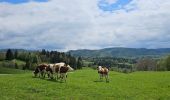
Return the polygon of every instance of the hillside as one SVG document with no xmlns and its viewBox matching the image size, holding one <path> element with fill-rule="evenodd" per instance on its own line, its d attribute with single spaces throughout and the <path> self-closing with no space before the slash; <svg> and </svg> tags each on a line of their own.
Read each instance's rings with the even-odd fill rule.
<svg viewBox="0 0 170 100">
<path fill-rule="evenodd" d="M 37 50 L 32 50 L 20 49 L 11 49 L 12 52 L 15 52 L 17 50 L 19 52 L 30 52 L 39 51 Z M 9 49 L 0 49 L 0 53 L 7 53 L 5 52 Z"/>
<path fill-rule="evenodd" d="M 29 71 L 19 70 L 21 69 L 15 69 L 3 67 L 0 66 L 0 75 L 5 74 L 19 74 L 24 73 Z"/>
<path fill-rule="evenodd" d="M 170 98 L 170 79 L 169 81 L 170 73 L 168 72 L 137 72 L 129 74 L 126 74 L 114 72 L 111 71 L 109 75 L 110 79 L 109 83 L 99 81 L 99 77 L 97 72 L 96 70 L 88 69 L 84 69 L 82 70 L 78 70 L 74 72 L 70 73 L 68 73 L 67 83 L 63 83 L 52 80 L 47 79 L 33 78 L 31 72 L 28 72 L 24 74 L 6 75 L 0 75 L 0 98 L 3 100 L 38 100 L 169 100 Z"/>
<path fill-rule="evenodd" d="M 74 56 L 90 57 L 136 57 L 149 56 L 158 57 L 170 54 L 170 48 L 153 49 L 139 48 L 104 48 L 106 49 L 94 50 L 89 50 L 85 49 L 79 50 L 70 50 L 69 53 L 70 53 Z"/>
</svg>

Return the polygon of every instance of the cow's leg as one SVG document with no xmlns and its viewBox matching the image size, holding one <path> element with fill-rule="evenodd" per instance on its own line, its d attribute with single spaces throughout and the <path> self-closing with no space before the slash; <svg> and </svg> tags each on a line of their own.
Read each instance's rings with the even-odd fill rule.
<svg viewBox="0 0 170 100">
<path fill-rule="evenodd" d="M 56 77 L 58 81 L 60 78 L 60 73 L 55 74 L 58 76 Z"/>
<path fill-rule="evenodd" d="M 106 83 L 107 81 L 107 75 L 103 75 L 105 76 Z"/>
<path fill-rule="evenodd" d="M 62 83 L 63 79 L 66 83 L 66 73 L 60 73 L 60 80 Z"/>
<path fill-rule="evenodd" d="M 41 74 L 42 73 L 38 72 L 38 76 L 40 79 Z"/>
<path fill-rule="evenodd" d="M 47 77 L 50 78 L 50 74 L 51 73 L 47 72 Z"/>
<path fill-rule="evenodd" d="M 66 74 L 66 79 L 67 77 L 67 72 Z"/>
<path fill-rule="evenodd" d="M 45 78 L 46 74 L 48 74 L 46 70 L 44 70 L 43 73 L 43 78 Z"/>
<path fill-rule="evenodd" d="M 59 73 L 54 73 L 54 79 L 57 80 L 57 74 Z"/>
<path fill-rule="evenodd" d="M 41 72 L 39 68 L 38 69 L 38 75 L 39 79 L 41 75 Z"/>
<path fill-rule="evenodd" d="M 100 81 L 102 81 L 102 74 L 98 74 L 100 75 Z"/>
<path fill-rule="evenodd" d="M 107 82 L 109 82 L 108 75 L 108 74 L 105 75 L 106 81 Z"/>
<path fill-rule="evenodd" d="M 41 78 L 45 77 L 44 76 L 44 72 L 42 70 L 41 72 Z"/>
<path fill-rule="evenodd" d="M 52 76 L 51 72 L 48 71 L 47 74 L 48 78 L 51 78 Z"/>
<path fill-rule="evenodd" d="M 43 70 L 43 77 L 44 79 L 47 73 L 46 70 Z"/>
<path fill-rule="evenodd" d="M 64 79 L 66 83 L 67 73 L 65 73 L 64 78 Z"/>
<path fill-rule="evenodd" d="M 60 73 L 59 76 L 60 81 L 62 81 L 62 73 Z"/>
<path fill-rule="evenodd" d="M 53 73 L 50 73 L 50 78 L 53 79 Z"/>
<path fill-rule="evenodd" d="M 60 79 L 60 73 L 57 73 L 57 80 Z"/>
</svg>

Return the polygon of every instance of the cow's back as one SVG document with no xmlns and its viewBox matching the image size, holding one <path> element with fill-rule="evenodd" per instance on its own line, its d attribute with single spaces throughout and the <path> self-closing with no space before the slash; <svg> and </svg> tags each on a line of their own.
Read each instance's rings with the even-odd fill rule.
<svg viewBox="0 0 170 100">
<path fill-rule="evenodd" d="M 49 66 L 46 64 L 40 64 L 40 66 L 39 64 L 37 68 L 41 71 L 47 68 Z"/>
</svg>

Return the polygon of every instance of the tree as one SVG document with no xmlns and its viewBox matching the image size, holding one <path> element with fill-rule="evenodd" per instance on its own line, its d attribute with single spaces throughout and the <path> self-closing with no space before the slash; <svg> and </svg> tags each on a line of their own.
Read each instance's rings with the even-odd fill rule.
<svg viewBox="0 0 170 100">
<path fill-rule="evenodd" d="M 40 61 L 38 55 L 34 55 L 30 58 L 32 59 L 32 63 L 34 63 L 38 64 Z"/>
<path fill-rule="evenodd" d="M 156 68 L 157 66 L 156 70 L 159 71 L 166 71 L 167 69 L 166 64 L 166 60 L 167 59 L 164 58 L 160 59 L 157 63 L 157 64 Z"/>
<path fill-rule="evenodd" d="M 18 55 L 18 51 L 16 50 L 15 49 L 14 58 L 17 59 Z"/>
<path fill-rule="evenodd" d="M 24 66 L 23 70 L 28 69 L 31 67 L 31 62 L 30 61 L 26 61 L 25 68 Z"/>
<path fill-rule="evenodd" d="M 169 72 L 170 70 L 170 56 L 168 56 L 166 60 L 166 67 Z"/>
<path fill-rule="evenodd" d="M 70 57 L 70 61 L 69 65 L 75 69 L 77 69 L 77 65 L 76 58 L 74 57 Z"/>
<path fill-rule="evenodd" d="M 44 49 L 42 49 L 41 53 L 42 55 L 46 55 L 46 50 Z"/>
<path fill-rule="evenodd" d="M 80 57 L 78 57 L 77 64 L 77 68 L 80 69 L 81 69 L 83 65 L 82 58 Z"/>
<path fill-rule="evenodd" d="M 12 49 L 8 49 L 6 53 L 6 60 L 10 60 L 14 59 L 14 56 L 12 51 L 10 50 Z"/>
<path fill-rule="evenodd" d="M 141 71 L 150 71 L 153 70 L 151 71 L 156 70 L 156 61 L 152 59 L 148 58 L 143 58 L 145 59 L 140 59 L 137 64 L 137 69 Z"/>
</svg>

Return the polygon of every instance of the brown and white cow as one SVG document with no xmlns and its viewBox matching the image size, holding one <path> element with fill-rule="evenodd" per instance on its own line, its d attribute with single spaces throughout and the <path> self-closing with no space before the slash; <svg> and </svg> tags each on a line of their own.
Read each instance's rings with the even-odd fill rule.
<svg viewBox="0 0 170 100">
<path fill-rule="evenodd" d="M 100 78 L 101 81 L 103 78 L 104 76 L 106 80 L 106 82 L 110 82 L 109 81 L 108 75 L 109 71 L 106 67 L 98 66 L 98 71 Z"/>
<path fill-rule="evenodd" d="M 63 80 L 63 78 L 66 82 L 67 72 L 69 71 L 73 71 L 73 67 L 72 69 L 68 64 L 67 67 L 65 63 L 58 63 L 54 64 L 54 65 L 52 69 L 54 74 L 54 78 L 58 80 L 59 79 Z"/>
<path fill-rule="evenodd" d="M 71 66 L 69 65 L 65 66 L 62 66 L 59 71 L 60 77 L 58 77 L 62 80 L 63 80 L 63 78 L 66 83 L 67 73 L 68 72 L 73 71 L 73 68 L 69 67 Z"/>
<path fill-rule="evenodd" d="M 49 66 L 46 64 L 40 64 L 35 68 L 34 72 L 33 72 L 35 77 L 37 77 L 38 74 L 38 77 L 42 77 L 45 78 L 46 68 Z"/>
</svg>

